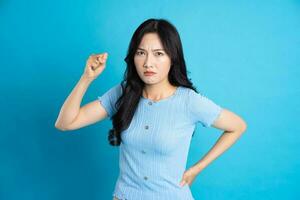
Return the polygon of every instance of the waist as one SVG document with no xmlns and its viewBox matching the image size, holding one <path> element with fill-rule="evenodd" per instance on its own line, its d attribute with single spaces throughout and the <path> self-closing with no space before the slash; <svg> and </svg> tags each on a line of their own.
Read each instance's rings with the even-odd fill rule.
<svg viewBox="0 0 300 200">
<path fill-rule="evenodd" d="M 121 200 L 125 199 L 136 200 L 150 200 L 154 199 L 175 200 L 194 200 L 189 185 L 187 184 L 182 187 L 169 184 L 164 185 L 160 183 L 153 183 L 153 181 L 149 183 L 142 183 L 133 185 L 125 181 L 120 177 L 117 181 L 113 194 L 115 198 L 117 198 Z"/>
</svg>

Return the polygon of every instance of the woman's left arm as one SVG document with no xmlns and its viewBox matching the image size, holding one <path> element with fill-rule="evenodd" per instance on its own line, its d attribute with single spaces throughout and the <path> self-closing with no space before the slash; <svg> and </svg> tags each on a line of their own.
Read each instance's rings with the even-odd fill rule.
<svg viewBox="0 0 300 200">
<path fill-rule="evenodd" d="M 235 143 L 240 136 L 246 131 L 247 125 L 245 121 L 240 117 L 236 114 L 224 108 L 223 108 L 218 118 L 213 122 L 212 126 L 219 129 L 224 130 L 223 134 L 219 138 L 214 145 L 203 158 L 194 165 L 185 173 L 184 177 L 185 181 L 184 182 L 190 185 L 197 174 L 198 174 L 205 168 L 214 160 Z"/>
<path fill-rule="evenodd" d="M 221 112 L 219 116 L 214 122 L 212 126 L 219 129 L 224 130 L 223 134 L 221 135 L 214 145 L 202 159 L 196 163 L 193 167 L 196 171 L 198 173 L 200 172 L 225 151 L 236 142 L 239 137 L 246 131 L 247 125 L 246 123 L 241 117 L 234 113 L 224 108 Z"/>
</svg>

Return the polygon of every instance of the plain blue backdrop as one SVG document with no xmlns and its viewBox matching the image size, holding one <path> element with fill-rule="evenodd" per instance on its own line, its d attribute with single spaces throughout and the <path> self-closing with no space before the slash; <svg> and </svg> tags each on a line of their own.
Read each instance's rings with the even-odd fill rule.
<svg viewBox="0 0 300 200">
<path fill-rule="evenodd" d="M 80 200 L 84 199 L 93 200 L 111 199 L 114 185 L 118 175 L 118 148 L 108 145 L 107 132 L 112 125 L 109 119 L 75 131 L 63 132 L 55 129 L 54 124 L 63 103 L 81 76 L 88 56 L 92 53 L 109 52 L 109 57 L 106 69 L 90 86 L 82 101 L 82 105 L 96 99 L 114 85 L 121 81 L 126 66 L 124 60 L 130 39 L 137 26 L 149 17 L 169 19 L 177 28 L 181 37 L 190 78 L 199 90 L 218 104 L 240 115 L 248 123 L 248 129 L 235 144 L 199 174 L 191 187 L 195 200 L 266 200 L 299 199 L 300 163 L 299 157 L 300 143 L 299 113 L 300 109 L 300 1 L 295 0 L 253 1 L 113 1 L 60 1 L 56 0 L 36 1 L 16 1 L 2 0 L 0 4 L 0 41 L 1 91 L 0 177 L 0 200 Z M 187 167 L 200 160 L 216 141 L 222 132 L 213 128 L 206 129 L 199 124 L 191 143 Z"/>
</svg>

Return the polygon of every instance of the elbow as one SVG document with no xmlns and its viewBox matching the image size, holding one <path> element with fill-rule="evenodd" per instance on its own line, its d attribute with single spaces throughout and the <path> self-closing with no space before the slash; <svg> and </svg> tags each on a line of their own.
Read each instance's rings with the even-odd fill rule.
<svg viewBox="0 0 300 200">
<path fill-rule="evenodd" d="M 61 131 L 67 131 L 68 129 L 66 127 L 61 125 L 62 124 L 56 123 L 55 124 L 55 128 Z"/>
<path fill-rule="evenodd" d="M 247 123 L 243 120 L 241 120 L 239 128 L 239 131 L 243 133 L 244 132 L 246 131 L 247 127 Z"/>
</svg>

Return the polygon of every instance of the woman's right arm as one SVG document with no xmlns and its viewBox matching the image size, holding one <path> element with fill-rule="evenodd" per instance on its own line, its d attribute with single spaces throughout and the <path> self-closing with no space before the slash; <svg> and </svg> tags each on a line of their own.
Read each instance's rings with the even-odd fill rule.
<svg viewBox="0 0 300 200">
<path fill-rule="evenodd" d="M 84 72 L 79 81 L 74 88 L 70 94 L 67 98 L 62 106 L 57 119 L 55 123 L 55 127 L 60 130 L 74 130 L 94 123 L 104 119 L 107 115 L 107 112 L 98 100 L 93 101 L 81 107 L 80 107 L 83 97 L 92 81 L 96 79 L 99 74 L 101 74 L 104 69 L 106 64 L 107 54 L 102 54 L 94 55 L 90 56 L 87 62 Z"/>
</svg>

